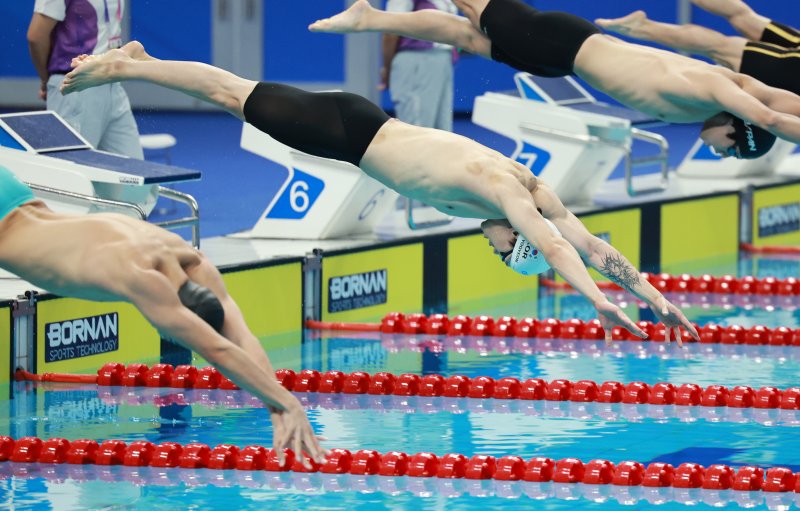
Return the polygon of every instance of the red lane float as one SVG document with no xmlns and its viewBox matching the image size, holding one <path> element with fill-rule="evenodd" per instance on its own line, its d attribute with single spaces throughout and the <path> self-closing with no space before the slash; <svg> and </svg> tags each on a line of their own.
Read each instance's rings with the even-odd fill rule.
<svg viewBox="0 0 800 511">
<path fill-rule="evenodd" d="M 760 246 L 758 247 L 750 243 L 743 243 L 740 244 L 740 248 L 745 251 L 753 253 L 772 254 L 800 254 L 800 247 L 796 246 Z"/>
<path fill-rule="evenodd" d="M 514 318 L 506 316 L 496 319 L 486 316 L 471 317 L 460 315 L 450 318 L 443 314 L 434 314 L 426 319 L 420 314 L 405 314 L 394 312 L 386 315 L 380 324 L 366 324 L 371 330 L 386 334 L 443 335 L 452 336 L 500 337 L 583 340 L 600 340 L 604 338 L 604 332 L 597 319 L 586 322 L 578 319 L 560 320 L 552 318 L 541 319 L 531 318 Z M 800 330 L 782 326 L 771 329 L 762 325 L 747 327 L 736 325 L 724 327 L 711 323 L 704 326 L 694 325 L 699 334 L 701 343 L 743 344 L 787 346 L 800 346 Z M 617 341 L 650 341 L 662 342 L 666 339 L 664 325 L 640 320 L 637 325 L 648 334 L 648 338 L 643 340 L 618 326 L 612 332 L 612 338 Z M 683 342 L 695 342 L 685 330 L 681 329 Z M 793 287 L 800 295 L 800 281 L 790 278 Z M 313 322 L 306 325 L 310 328 L 320 322 Z"/>
<path fill-rule="evenodd" d="M 537 378 L 531 378 L 524 381 L 510 377 L 495 380 L 487 376 L 468 377 L 463 375 L 444 376 L 435 374 L 420 376 L 409 373 L 398 375 L 382 371 L 373 375 L 360 371 L 348 374 L 334 370 L 321 373 L 315 370 L 303 370 L 297 373 L 289 369 L 278 369 L 275 374 L 278 381 L 288 390 L 296 392 L 360 394 L 485 399 L 489 398 L 506 399 L 665 405 L 746 408 L 777 408 L 800 411 L 800 387 L 792 387 L 782 390 L 768 385 L 757 390 L 744 386 L 736 386 L 731 389 L 721 385 L 710 385 L 705 388 L 689 383 L 678 385 L 662 381 L 652 385 L 639 381 L 626 384 L 614 381 L 598 383 L 590 380 L 571 381 L 559 378 L 550 382 Z M 145 386 L 171 387 L 176 374 L 195 374 L 186 366 L 178 366 L 177 370 L 166 364 L 157 364 L 150 368 L 142 364 L 130 364 L 126 367 L 115 363 L 108 363 L 99 370 L 94 380 L 106 383 L 118 381 L 131 384 L 138 382 Z M 195 388 L 238 388 L 212 367 L 205 367 L 196 372 Z M 76 375 L 60 375 L 50 372 L 48 381 L 74 381 Z M 19 371 L 16 379 L 28 378 L 40 382 L 40 376 Z M 187 383 L 190 378 L 183 378 L 181 384 Z M 170 453 L 156 453 L 167 457 Z"/>
<path fill-rule="evenodd" d="M 107 440 L 101 443 L 88 439 L 68 440 L 61 438 L 42 439 L 31 437 L 16 439 L 0 435 L 0 461 L 58 464 L 62 463 L 141 466 L 168 468 L 313 472 L 330 474 L 376 475 L 392 477 L 434 477 L 446 479 L 462 479 L 570 483 L 600 485 L 693 488 L 721 490 L 780 492 L 800 491 L 800 481 L 797 474 L 785 467 L 763 467 L 743 466 L 737 470 L 725 465 L 717 464 L 705 467 L 696 463 L 683 463 L 677 467 L 659 461 L 646 465 L 635 461 L 623 461 L 616 464 L 608 460 L 596 459 L 587 463 L 575 458 L 556 460 L 544 457 L 525 458 L 510 455 L 497 458 L 485 455 L 465 456 L 456 452 L 440 456 L 426 452 L 410 454 L 399 451 L 380 452 L 366 449 L 354 452 L 344 449 L 332 449 L 322 465 L 309 460 L 310 468 L 304 466 L 291 450 L 285 450 L 285 464 L 279 464 L 274 450 L 255 445 L 242 448 L 228 444 L 221 444 L 214 447 L 199 443 L 182 444 L 166 442 L 156 445 L 146 441 L 138 441 L 127 444 L 119 440 Z"/>
<path fill-rule="evenodd" d="M 800 295 L 800 287 L 796 278 L 778 279 L 771 277 L 758 278 L 751 276 L 737 278 L 731 275 L 726 275 L 718 277 L 707 274 L 694 276 L 688 274 L 674 275 L 665 273 L 653 274 L 644 272 L 640 274 L 652 285 L 662 293 L 674 292 L 679 293 L 711 293 L 734 294 L 783 295 Z M 572 288 L 568 283 L 540 277 L 540 285 L 551 289 L 571 290 Z M 619 291 L 623 289 L 613 282 L 605 281 L 598 281 L 597 285 L 599 289 Z M 800 254 L 800 247 L 771 247 L 776 251 L 770 253 L 795 253 Z M 790 252 L 778 252 L 789 248 L 794 249 Z M 764 247 L 763 252 L 768 252 L 771 248 Z"/>
</svg>

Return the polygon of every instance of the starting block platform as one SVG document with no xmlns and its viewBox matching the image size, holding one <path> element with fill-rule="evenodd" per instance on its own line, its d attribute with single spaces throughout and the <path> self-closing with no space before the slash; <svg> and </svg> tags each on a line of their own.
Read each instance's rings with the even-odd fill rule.
<svg viewBox="0 0 800 511">
<path fill-rule="evenodd" d="M 0 165 L 6 166 L 22 180 L 30 185 L 39 196 L 58 212 L 87 213 L 99 211 L 119 211 L 143 219 L 151 212 L 160 195 L 187 205 L 192 213 L 188 217 L 160 224 L 167 228 L 192 227 L 194 244 L 199 245 L 199 209 L 194 198 L 183 193 L 165 188 L 161 185 L 200 179 L 202 173 L 193 170 L 120 156 L 97 150 L 55 112 L 36 111 L 0 115 Z"/>
</svg>

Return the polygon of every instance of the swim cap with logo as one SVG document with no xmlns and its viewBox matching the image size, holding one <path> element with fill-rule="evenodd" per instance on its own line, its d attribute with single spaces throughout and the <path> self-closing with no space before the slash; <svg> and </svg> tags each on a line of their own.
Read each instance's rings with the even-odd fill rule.
<svg viewBox="0 0 800 511">
<path fill-rule="evenodd" d="M 509 267 L 519 274 L 526 275 L 535 275 L 540 274 L 550 269 L 549 265 L 540 251 L 523 236 L 520 234 L 517 238 L 515 245 L 508 262 Z M 548 226 L 559 236 L 561 235 L 557 228 L 549 220 L 544 219 Z"/>
<path fill-rule="evenodd" d="M 744 159 L 753 159 L 761 157 L 771 149 L 776 140 L 776 136 L 765 130 L 741 119 L 733 115 L 733 125 L 735 132 L 728 136 L 736 142 L 729 150 L 729 155 Z"/>
</svg>

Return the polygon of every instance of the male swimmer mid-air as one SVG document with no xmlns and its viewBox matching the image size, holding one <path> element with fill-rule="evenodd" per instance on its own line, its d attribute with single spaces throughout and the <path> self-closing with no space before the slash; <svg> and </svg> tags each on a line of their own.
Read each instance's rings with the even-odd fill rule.
<svg viewBox="0 0 800 511">
<path fill-rule="evenodd" d="M 730 69 L 753 77 L 770 86 L 790 91 L 796 94 L 800 93 L 800 31 L 791 27 L 759 15 L 739 0 L 692 0 L 698 6 L 725 17 L 746 37 L 728 36 L 710 29 L 693 24 L 674 25 L 650 20 L 644 11 L 636 11 L 619 19 L 598 19 L 595 23 L 606 29 L 632 37 L 654 42 L 690 53 L 705 56 Z"/>
<path fill-rule="evenodd" d="M 567 210 L 552 190 L 526 167 L 465 137 L 438 130 L 413 126 L 390 118 L 371 102 L 357 95 L 339 92 L 311 93 L 277 83 L 255 82 L 203 63 L 159 60 L 148 55 L 139 43 L 134 42 L 100 56 L 81 56 L 73 61 L 74 70 L 66 76 L 61 90 L 66 94 L 109 82 L 128 80 L 143 80 L 174 89 L 215 104 L 290 147 L 317 156 L 342 160 L 358 166 L 368 175 L 409 198 L 420 200 L 446 213 L 464 217 L 495 219 L 483 223 L 484 232 L 497 252 L 509 252 L 516 240 L 515 231 L 539 249 L 553 269 L 593 304 L 610 343 L 612 327 L 619 325 L 642 337 L 647 335 L 600 291 L 588 273 L 581 259 L 647 303 L 667 328 L 680 341 L 680 326 L 698 340 L 697 332 L 680 311 L 643 278 L 627 259 L 609 244 L 590 234 L 579 220 Z M 562 235 L 556 234 L 543 219 L 550 219 Z"/>
<path fill-rule="evenodd" d="M 273 424 L 273 445 L 283 465 L 284 448 L 306 453 L 319 463 L 325 455 L 299 401 L 276 380 L 273 368 L 258 340 L 249 330 L 240 310 L 228 293 L 218 270 L 200 253 L 175 234 L 148 223 L 121 215 L 104 213 L 81 216 L 59 214 L 52 211 L 7 169 L 0 167 L 0 266 L 37 286 L 59 295 L 99 301 L 124 301 L 133 304 L 160 332 L 200 355 L 238 385 L 260 399 L 268 406 Z M 311 466 L 304 457 L 304 465 Z"/>
<path fill-rule="evenodd" d="M 800 144 L 800 97 L 790 92 L 770 87 L 751 77 L 670 52 L 625 42 L 602 33 L 598 27 L 584 19 L 567 13 L 539 11 L 518 0 L 453 0 L 469 19 L 447 13 L 424 10 L 408 13 L 385 12 L 372 8 L 366 0 L 359 0 L 344 12 L 309 25 L 312 31 L 342 33 L 372 31 L 386 32 L 452 45 L 536 75 L 553 77 L 574 74 L 625 105 L 668 122 L 681 123 L 704 121 L 701 137 L 718 155 L 742 158 L 759 158 L 772 147 L 776 136 Z"/>
</svg>

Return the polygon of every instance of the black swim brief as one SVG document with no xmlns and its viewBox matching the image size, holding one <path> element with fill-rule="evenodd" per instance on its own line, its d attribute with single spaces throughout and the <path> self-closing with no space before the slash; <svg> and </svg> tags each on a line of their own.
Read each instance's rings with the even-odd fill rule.
<svg viewBox="0 0 800 511">
<path fill-rule="evenodd" d="M 773 44 L 761 42 L 748 42 L 745 46 L 742 57 L 740 72 L 748 75 L 770 86 L 790 91 L 796 94 L 800 94 L 800 48 L 785 48 Z"/>
<path fill-rule="evenodd" d="M 538 76 L 557 77 L 572 74 L 575 57 L 586 39 L 595 34 L 600 33 L 600 29 L 587 20 L 567 13 L 554 11 L 539 11 L 518 0 L 491 0 L 483 12 L 480 19 L 481 28 L 491 41 L 491 55 L 493 60 L 505 63 L 515 68 Z"/>
<path fill-rule="evenodd" d="M 800 31 L 792 27 L 773 21 L 771 21 L 769 25 L 765 28 L 760 40 L 761 42 L 774 44 L 786 48 L 791 48 L 795 49 L 800 48 Z"/>
</svg>

